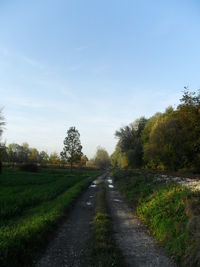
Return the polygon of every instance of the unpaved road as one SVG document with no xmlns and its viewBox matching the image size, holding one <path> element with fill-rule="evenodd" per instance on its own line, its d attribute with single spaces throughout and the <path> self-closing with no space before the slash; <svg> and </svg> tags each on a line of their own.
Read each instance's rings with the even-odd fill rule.
<svg viewBox="0 0 200 267">
<path fill-rule="evenodd" d="M 94 182 L 88 189 L 80 198 L 76 203 L 65 222 L 58 229 L 54 239 L 50 243 L 47 248 L 45 252 L 35 265 L 37 267 L 77 267 L 81 265 L 80 261 L 82 253 L 83 253 L 90 235 L 90 224 L 94 214 L 94 205 L 97 188 L 97 186 Z"/>
<path fill-rule="evenodd" d="M 115 240 L 121 251 L 127 266 L 136 267 L 172 267 L 176 266 L 166 253 L 164 249 L 160 248 L 154 239 L 149 235 L 144 226 L 140 221 L 134 214 L 133 211 L 125 202 L 118 191 L 115 188 L 110 177 L 109 179 L 108 177 L 107 182 L 108 191 L 107 189 L 107 199 L 113 223 L 114 236 Z"/>
<path fill-rule="evenodd" d="M 136 267 L 174 267 L 175 265 L 171 259 L 167 255 L 164 249 L 160 248 L 152 237 L 147 232 L 143 225 L 128 206 L 114 186 L 111 178 L 107 177 L 105 181 L 107 188 L 107 200 L 113 225 L 114 233 L 114 237 L 118 246 L 121 251 L 125 262 L 127 266 Z M 94 182 L 88 189 L 79 199 L 74 206 L 68 217 L 62 225 L 58 229 L 54 239 L 49 244 L 45 252 L 35 264 L 36 267 L 81 267 L 81 259 L 90 237 L 91 229 L 91 222 L 93 218 L 95 210 L 94 207 L 98 185 Z M 102 181 L 105 175 L 103 175 L 97 179 Z"/>
</svg>

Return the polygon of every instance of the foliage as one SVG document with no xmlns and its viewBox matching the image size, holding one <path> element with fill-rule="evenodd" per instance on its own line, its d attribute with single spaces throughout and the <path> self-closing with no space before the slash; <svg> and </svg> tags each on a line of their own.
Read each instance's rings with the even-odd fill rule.
<svg viewBox="0 0 200 267">
<path fill-rule="evenodd" d="M 173 170 L 190 169 L 190 171 L 199 172 L 200 170 L 200 92 L 189 92 L 186 87 L 179 106 L 175 109 L 169 107 L 162 113 L 157 113 L 147 120 L 144 118 L 140 118 L 133 123 L 120 129 L 119 131 L 116 131 L 115 135 L 119 138 L 119 142 L 113 155 L 114 159 L 114 165 L 116 166 L 119 159 L 118 146 L 120 145 L 128 160 L 128 166 L 134 168 L 148 168 L 162 170 Z"/>
<path fill-rule="evenodd" d="M 197 93 L 193 92 L 190 93 L 186 87 L 180 104 L 177 109 L 177 116 L 182 126 L 182 134 L 184 138 L 182 145 L 184 150 L 185 166 L 187 168 L 195 169 L 196 171 L 200 171 L 200 134 L 199 136 L 200 130 L 200 92 L 198 91 Z"/>
<path fill-rule="evenodd" d="M 99 168 L 104 169 L 108 168 L 110 164 L 110 159 L 108 153 L 104 148 L 98 147 L 97 150 L 94 160 L 95 165 Z"/>
<path fill-rule="evenodd" d="M 166 169 L 175 170 L 181 168 L 183 165 L 183 155 L 182 142 L 183 144 L 182 127 L 180 122 L 177 118 L 174 111 L 171 107 L 166 110 L 164 114 L 156 114 L 156 116 L 150 119 L 147 125 L 147 130 L 145 129 L 143 134 L 144 148 L 144 159 L 148 166 L 154 169 Z M 149 137 L 147 140 L 147 131 L 149 131 Z"/>
<path fill-rule="evenodd" d="M 30 261 L 38 249 L 43 245 L 45 245 L 47 237 L 55 228 L 56 224 L 62 216 L 66 214 L 65 212 L 71 205 L 74 200 L 80 193 L 83 189 L 87 187 L 93 177 L 97 175 L 98 171 L 88 171 L 84 172 L 76 171 L 69 173 L 65 170 L 52 171 L 47 169 L 36 173 L 21 172 L 21 171 L 6 170 L 0 179 L 0 219 L 0 266 L 30 266 Z"/>
<path fill-rule="evenodd" d="M 49 160 L 49 156 L 45 151 L 41 151 L 39 154 L 40 161 L 42 164 L 46 164 Z"/>
<path fill-rule="evenodd" d="M 125 152 L 121 152 L 121 156 L 120 153 L 120 145 L 118 141 L 118 145 L 117 143 L 114 153 L 111 156 L 111 166 L 114 168 L 120 168 L 120 167 L 124 168 L 128 167 L 128 160 Z"/>
<path fill-rule="evenodd" d="M 39 159 L 40 159 L 38 150 L 35 148 L 31 148 L 30 151 L 29 158 L 32 163 L 35 163 L 39 161 Z"/>
<path fill-rule="evenodd" d="M 36 148 L 31 148 L 28 143 L 23 143 L 20 145 L 16 143 L 11 143 L 7 147 L 5 143 L 2 148 L 3 148 L 3 152 L 2 159 L 4 162 L 13 163 L 36 163 L 47 164 L 49 161 L 49 155 L 44 151 L 39 152 Z"/>
<path fill-rule="evenodd" d="M 80 135 L 78 131 L 75 127 L 70 127 L 68 131 L 67 130 L 67 135 L 64 141 L 64 147 L 62 152 L 61 153 L 61 157 L 64 159 L 66 159 L 70 162 L 71 170 L 74 162 L 80 161 L 82 154 L 82 148 L 80 140 Z"/>
<path fill-rule="evenodd" d="M 81 157 L 80 164 L 81 167 L 85 167 L 88 161 L 88 159 L 86 155 L 82 155 Z"/>
<path fill-rule="evenodd" d="M 119 138 L 119 145 L 124 153 L 125 153 L 128 160 L 128 165 L 131 167 L 141 167 L 143 163 L 143 150 L 141 136 L 143 130 L 146 124 L 147 120 L 143 117 L 140 118 L 133 123 L 120 129 L 119 131 L 116 131 L 115 136 Z"/>
<path fill-rule="evenodd" d="M 59 155 L 55 152 L 54 152 L 50 154 L 49 159 L 49 163 L 54 165 L 59 163 L 60 161 Z"/>
<path fill-rule="evenodd" d="M 200 239 L 199 234 L 200 224 L 199 220 L 200 212 L 200 206 L 199 195 L 192 192 L 188 189 L 176 184 L 167 184 L 160 182 L 155 182 L 152 175 L 147 175 L 131 171 L 116 171 L 114 174 L 115 180 L 118 187 L 122 193 L 131 204 L 134 205 L 136 211 L 139 216 L 145 223 L 151 232 L 159 242 L 163 244 L 179 263 L 180 261 L 183 266 L 199 266 L 200 261 L 199 252 Z"/>
</svg>

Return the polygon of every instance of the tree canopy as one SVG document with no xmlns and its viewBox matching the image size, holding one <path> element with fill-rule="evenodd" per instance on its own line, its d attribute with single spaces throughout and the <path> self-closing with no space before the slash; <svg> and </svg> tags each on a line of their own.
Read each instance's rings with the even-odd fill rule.
<svg viewBox="0 0 200 267">
<path fill-rule="evenodd" d="M 115 134 L 119 139 L 116 149 L 112 157 L 112 163 L 114 166 L 119 158 L 119 145 L 122 151 L 127 158 L 129 167 L 138 168 L 147 168 L 164 170 L 167 169 L 171 170 L 188 169 L 196 171 L 200 171 L 200 92 L 189 92 L 188 88 L 185 88 L 182 98 L 180 99 L 180 103 L 176 109 L 169 107 L 162 113 L 157 113 L 147 120 L 143 117 L 128 125 L 118 130 Z"/>
<path fill-rule="evenodd" d="M 143 151 L 142 142 L 141 138 L 142 132 L 146 124 L 147 120 L 145 117 L 141 117 L 129 125 L 122 128 L 121 127 L 119 131 L 116 131 L 115 136 L 120 139 L 118 144 L 121 148 L 122 152 L 124 152 L 125 153 L 128 160 L 128 165 L 131 167 L 141 167 L 143 163 Z"/>
<path fill-rule="evenodd" d="M 82 154 L 83 156 L 82 150 L 82 146 L 80 140 L 80 134 L 76 128 L 71 126 L 67 132 L 67 135 L 65 139 L 64 140 L 64 146 L 63 150 L 60 154 L 62 158 L 67 160 L 70 164 L 72 170 L 72 168 L 74 163 L 78 161 L 80 161 Z"/>
<path fill-rule="evenodd" d="M 101 147 L 98 147 L 96 153 L 94 160 L 95 165 L 99 168 L 104 169 L 108 168 L 110 164 L 110 158 L 108 152 L 106 151 L 107 150 Z"/>
</svg>

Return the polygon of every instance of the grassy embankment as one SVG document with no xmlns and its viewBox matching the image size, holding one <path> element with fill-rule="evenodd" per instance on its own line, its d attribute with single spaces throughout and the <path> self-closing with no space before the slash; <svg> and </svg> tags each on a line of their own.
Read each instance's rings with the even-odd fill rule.
<svg viewBox="0 0 200 267">
<path fill-rule="evenodd" d="M 155 181 L 152 175 L 146 175 L 131 171 L 115 171 L 113 174 L 116 183 L 119 189 L 125 197 L 133 206 L 135 208 L 138 215 L 145 223 L 151 232 L 161 244 L 165 246 L 169 252 L 175 259 L 179 263 L 183 266 L 200 266 L 200 252 L 199 254 L 200 242 L 200 193 L 193 193 L 188 189 L 174 183 L 166 184 L 162 182 Z"/>
<path fill-rule="evenodd" d="M 100 184 L 99 192 L 98 190 L 97 194 L 95 214 L 92 224 L 93 229 L 92 232 L 92 236 L 89 242 L 88 247 L 84 256 L 84 262 L 83 266 L 98 267 L 102 266 L 103 267 L 108 267 L 112 266 L 117 267 L 123 267 L 122 258 L 113 238 L 112 224 L 111 221 L 106 204 L 106 190 L 104 184 Z"/>
<path fill-rule="evenodd" d="M 47 241 L 46 238 L 55 230 L 55 226 L 62 217 L 66 215 L 66 210 L 69 209 L 73 202 L 99 172 L 95 171 L 75 171 L 72 173 L 66 170 L 50 170 L 46 169 L 36 173 L 23 172 L 21 171 L 5 170 L 2 176 L 0 176 L 0 266 L 29 266 L 31 260 L 41 246 L 45 245 Z"/>
</svg>

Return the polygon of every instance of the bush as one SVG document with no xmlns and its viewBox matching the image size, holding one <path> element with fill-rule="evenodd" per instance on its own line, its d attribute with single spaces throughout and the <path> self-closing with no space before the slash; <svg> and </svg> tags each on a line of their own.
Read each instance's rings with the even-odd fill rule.
<svg viewBox="0 0 200 267">
<path fill-rule="evenodd" d="M 38 168 L 39 169 L 37 165 L 32 163 L 28 163 L 30 164 L 23 164 L 20 168 L 20 170 L 24 171 L 33 172 L 38 172 Z"/>
</svg>

